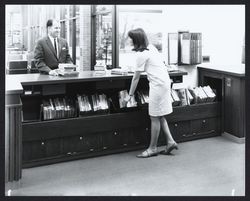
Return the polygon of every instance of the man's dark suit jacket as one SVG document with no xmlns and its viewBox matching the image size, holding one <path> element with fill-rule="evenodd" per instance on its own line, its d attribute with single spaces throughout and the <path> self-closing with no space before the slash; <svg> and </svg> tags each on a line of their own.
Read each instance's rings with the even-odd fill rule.
<svg viewBox="0 0 250 201">
<path fill-rule="evenodd" d="M 41 74 L 42 73 L 48 74 L 50 70 L 57 69 L 59 63 L 72 63 L 72 61 L 68 52 L 68 45 L 66 40 L 62 38 L 58 38 L 58 44 L 59 58 L 57 58 L 55 49 L 51 42 L 50 38 L 47 36 L 38 41 L 36 46 L 35 49 L 34 54 L 35 64 Z"/>
</svg>

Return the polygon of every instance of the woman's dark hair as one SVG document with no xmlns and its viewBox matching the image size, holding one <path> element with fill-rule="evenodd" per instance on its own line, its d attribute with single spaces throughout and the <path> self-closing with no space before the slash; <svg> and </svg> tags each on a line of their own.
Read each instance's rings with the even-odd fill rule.
<svg viewBox="0 0 250 201">
<path fill-rule="evenodd" d="M 133 30 L 131 30 L 128 32 L 128 36 L 132 39 L 134 47 L 132 50 L 137 52 L 138 51 L 143 52 L 145 50 L 149 50 L 147 49 L 148 43 L 149 45 L 148 39 L 143 29 L 139 28 Z"/>
</svg>

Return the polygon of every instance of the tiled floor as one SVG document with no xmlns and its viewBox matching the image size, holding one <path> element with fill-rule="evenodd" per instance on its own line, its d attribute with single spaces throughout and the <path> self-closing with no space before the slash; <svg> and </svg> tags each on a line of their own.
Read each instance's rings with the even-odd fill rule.
<svg viewBox="0 0 250 201">
<path fill-rule="evenodd" d="M 60 195 L 65 196 L 83 196 L 122 195 L 163 196 L 241 196 L 245 195 L 245 144 L 238 144 L 230 141 L 223 137 L 210 138 L 182 143 L 179 144 L 179 150 L 173 150 L 173 156 L 158 155 L 160 156 L 144 159 L 139 159 L 134 156 L 141 151 L 130 152 L 74 161 L 27 169 L 23 169 L 23 176 L 19 188 L 8 191 L 11 196 L 56 196 Z"/>
</svg>

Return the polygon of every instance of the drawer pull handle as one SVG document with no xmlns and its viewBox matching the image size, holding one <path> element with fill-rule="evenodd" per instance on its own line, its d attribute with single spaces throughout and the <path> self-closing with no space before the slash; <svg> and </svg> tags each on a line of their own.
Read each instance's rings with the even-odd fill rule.
<svg viewBox="0 0 250 201">
<path fill-rule="evenodd" d="M 201 121 L 204 123 L 206 123 L 206 120 Z"/>
<path fill-rule="evenodd" d="M 144 130 L 148 131 L 150 129 L 147 128 Z"/>
<path fill-rule="evenodd" d="M 46 144 L 43 142 L 41 142 L 42 147 L 44 145 Z"/>
<path fill-rule="evenodd" d="M 179 126 L 177 125 L 179 124 L 175 124 L 175 127 Z"/>
<path fill-rule="evenodd" d="M 67 155 L 72 155 L 72 153 L 70 152 L 68 152 Z"/>
<path fill-rule="evenodd" d="M 125 143 L 122 145 L 127 146 L 127 144 Z"/>
<path fill-rule="evenodd" d="M 80 140 L 83 140 L 83 137 L 80 137 Z"/>
<path fill-rule="evenodd" d="M 114 135 L 117 135 L 117 132 L 114 132 Z"/>
<path fill-rule="evenodd" d="M 103 147 L 104 150 L 108 149 L 106 148 L 108 147 Z"/>
<path fill-rule="evenodd" d="M 141 142 L 136 141 L 136 144 L 139 144 Z"/>
<path fill-rule="evenodd" d="M 91 152 L 95 151 L 93 150 L 95 149 L 90 149 Z"/>
<path fill-rule="evenodd" d="M 186 137 L 190 137 L 195 135 L 195 133 L 191 134 L 184 134 L 181 136 Z"/>
</svg>

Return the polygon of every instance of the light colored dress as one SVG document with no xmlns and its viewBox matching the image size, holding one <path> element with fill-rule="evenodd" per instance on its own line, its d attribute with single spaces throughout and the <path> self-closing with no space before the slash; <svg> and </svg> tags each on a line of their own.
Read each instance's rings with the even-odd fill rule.
<svg viewBox="0 0 250 201">
<path fill-rule="evenodd" d="M 167 68 L 164 64 L 160 54 L 154 46 L 150 44 L 148 47 L 149 50 L 145 50 L 142 52 L 136 52 L 136 66 L 135 71 L 146 72 L 149 83 L 149 116 L 163 116 L 172 113 L 173 109 L 172 107 L 171 92 L 171 83 Z"/>
</svg>

